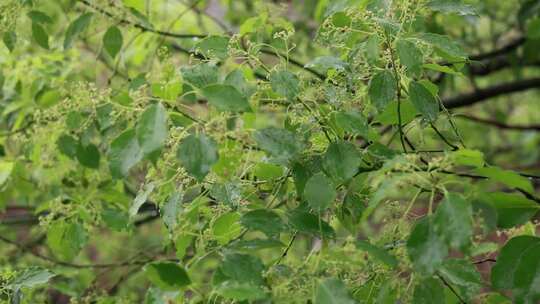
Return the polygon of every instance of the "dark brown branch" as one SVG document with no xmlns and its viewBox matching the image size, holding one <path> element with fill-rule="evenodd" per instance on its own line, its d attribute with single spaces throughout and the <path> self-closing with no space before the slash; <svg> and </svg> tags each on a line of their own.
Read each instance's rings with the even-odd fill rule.
<svg viewBox="0 0 540 304">
<path fill-rule="evenodd" d="M 470 115 L 462 114 L 458 114 L 460 115 L 456 115 L 456 117 L 461 118 L 480 123 L 494 126 L 500 129 L 527 131 L 533 130 L 534 131 L 540 131 L 540 124 L 524 125 L 512 125 L 494 120 L 490 119 L 482 118 Z"/>
<path fill-rule="evenodd" d="M 523 36 L 519 37 L 500 48 L 489 52 L 475 55 L 471 56 L 469 59 L 473 61 L 480 61 L 488 59 L 509 53 L 515 50 L 526 42 L 526 38 Z"/>
<path fill-rule="evenodd" d="M 139 23 L 135 23 L 129 20 L 120 18 L 120 19 L 110 12 L 92 4 L 89 0 L 80 0 L 78 1 L 89 7 L 110 18 L 114 19 L 120 23 L 129 25 L 141 30 L 145 32 L 149 32 L 157 34 L 162 36 L 176 38 L 203 38 L 209 36 L 204 34 L 184 34 L 176 33 L 165 31 L 158 30 L 151 28 Z"/>
<path fill-rule="evenodd" d="M 532 79 L 520 80 L 501 84 L 486 88 L 480 89 L 474 92 L 443 99 L 444 106 L 449 109 L 472 105 L 486 100 L 491 98 L 523 91 L 536 88 L 540 88 L 540 78 L 530 78 Z"/>
</svg>

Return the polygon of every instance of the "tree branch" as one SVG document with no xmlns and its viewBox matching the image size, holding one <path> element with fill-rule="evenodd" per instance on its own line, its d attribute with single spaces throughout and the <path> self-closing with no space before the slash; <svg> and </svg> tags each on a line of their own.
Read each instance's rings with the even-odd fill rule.
<svg viewBox="0 0 540 304">
<path fill-rule="evenodd" d="M 443 99 L 444 106 L 449 109 L 472 105 L 486 100 L 492 98 L 504 95 L 523 91 L 536 88 L 540 88 L 540 77 L 500 84 L 490 87 L 482 89 L 478 89 L 477 91 Z"/>
<path fill-rule="evenodd" d="M 470 115 L 464 114 L 459 114 L 454 116 L 461 118 L 480 123 L 494 126 L 500 129 L 516 130 L 527 131 L 533 130 L 534 131 L 540 131 L 540 124 L 524 125 L 512 125 L 494 120 L 490 119 L 482 118 Z"/>
</svg>

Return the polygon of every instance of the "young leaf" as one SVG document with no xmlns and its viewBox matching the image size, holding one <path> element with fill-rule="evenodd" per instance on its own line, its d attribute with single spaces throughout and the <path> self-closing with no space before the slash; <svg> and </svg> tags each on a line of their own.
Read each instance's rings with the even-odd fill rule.
<svg viewBox="0 0 540 304">
<path fill-rule="evenodd" d="M 113 178 L 121 178 L 126 176 L 131 168 L 135 166 L 138 162 L 142 160 L 144 154 L 137 139 L 135 130 L 129 129 L 121 134 L 115 139 L 112 141 L 108 155 L 109 163 L 109 167 Z"/>
<path fill-rule="evenodd" d="M 397 84 L 396 80 L 393 74 L 388 70 L 383 70 L 374 75 L 369 84 L 369 89 L 368 93 L 371 100 L 377 109 L 380 110 L 384 109 L 386 105 L 396 98 L 396 94 Z"/>
<path fill-rule="evenodd" d="M 350 295 L 346 287 L 343 282 L 337 279 L 331 278 L 320 281 L 314 296 L 314 304 L 353 304 L 357 303 Z"/>
<path fill-rule="evenodd" d="M 123 42 L 123 37 L 121 31 L 116 26 L 112 26 L 107 29 L 107 30 L 103 37 L 103 45 L 108 54 L 113 58 L 115 58 L 119 51 L 121 50 Z"/>
<path fill-rule="evenodd" d="M 416 270 L 421 273 L 428 275 L 433 274 L 437 268 L 441 265 L 444 259 L 448 254 L 448 248 L 444 241 L 436 234 L 432 219 L 428 217 L 418 221 L 410 235 L 407 244 L 407 250 L 410 258 Z"/>
<path fill-rule="evenodd" d="M 71 221 L 57 220 L 47 229 L 47 244 L 56 257 L 64 261 L 70 261 L 77 256 L 80 251 L 85 244 L 87 239 L 87 236 L 83 226 L 79 222 Z"/>
<path fill-rule="evenodd" d="M 414 81 L 409 84 L 409 96 L 410 100 L 418 112 L 419 112 L 423 115 L 426 120 L 432 121 L 436 120 L 439 110 L 439 104 L 437 100 L 433 94 L 425 87 L 421 84 L 415 81 Z"/>
<path fill-rule="evenodd" d="M 48 44 L 49 37 L 47 33 L 43 27 L 39 24 L 34 22 L 32 24 L 32 35 L 35 41 L 36 41 L 38 45 L 45 49 L 49 49 L 49 42 Z"/>
<path fill-rule="evenodd" d="M 153 156 L 155 153 L 160 151 L 164 145 L 167 138 L 168 129 L 167 128 L 167 111 L 161 103 L 157 103 L 147 107 L 140 117 L 136 128 L 137 138 L 140 147 L 145 157 Z"/>
<path fill-rule="evenodd" d="M 220 111 L 243 112 L 250 112 L 251 108 L 246 97 L 239 92 L 235 87 L 229 85 L 216 84 L 207 86 L 202 89 L 202 94 L 207 98 L 209 103 L 214 106 Z"/>
<path fill-rule="evenodd" d="M 175 263 L 171 262 L 154 262 L 149 264 L 145 265 L 144 270 L 146 276 L 151 282 L 162 290 L 170 291 L 174 291 L 188 285 L 192 283 L 185 269 L 179 265 Z"/>
<path fill-rule="evenodd" d="M 300 90 L 299 86 L 300 82 L 296 75 L 290 72 L 285 70 L 275 71 L 271 73 L 269 78 L 271 83 L 272 89 L 274 91 L 281 96 L 286 97 L 289 101 L 293 100 L 299 94 Z"/>
<path fill-rule="evenodd" d="M 71 23 L 67 29 L 65 34 L 64 45 L 64 49 L 68 49 L 71 45 L 74 39 L 86 29 L 90 23 L 93 14 L 89 12 L 90 13 L 85 13 L 80 16 Z"/>
<path fill-rule="evenodd" d="M 177 151 L 177 158 L 188 173 L 196 178 L 197 180 L 202 181 L 210 171 L 212 166 L 217 162 L 219 157 L 217 147 L 217 145 L 214 140 L 203 134 L 197 135 L 192 134 L 182 140 Z"/>
</svg>

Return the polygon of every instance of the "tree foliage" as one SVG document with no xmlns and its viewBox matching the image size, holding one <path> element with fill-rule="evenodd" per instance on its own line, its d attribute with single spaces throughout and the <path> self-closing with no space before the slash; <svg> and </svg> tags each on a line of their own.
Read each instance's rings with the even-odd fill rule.
<svg viewBox="0 0 540 304">
<path fill-rule="evenodd" d="M 0 302 L 9 303 L 530 303 L 540 302 L 540 175 L 540 110 L 536 88 L 540 88 L 540 0 L 307 0 L 299 1 L 203 0 L 3 0 L 0 4 L 0 214 Z"/>
</svg>

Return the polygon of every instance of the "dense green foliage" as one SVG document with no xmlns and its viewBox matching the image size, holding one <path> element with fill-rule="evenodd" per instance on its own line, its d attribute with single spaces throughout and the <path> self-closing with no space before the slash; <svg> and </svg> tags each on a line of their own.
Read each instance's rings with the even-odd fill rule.
<svg viewBox="0 0 540 304">
<path fill-rule="evenodd" d="M 540 88 L 540 0 L 295 0 L 289 1 L 211 0 L 0 0 L 0 204 L 0 302 L 5 303 L 417 303 L 540 303 L 540 148 L 540 108 L 536 88 Z"/>
</svg>

